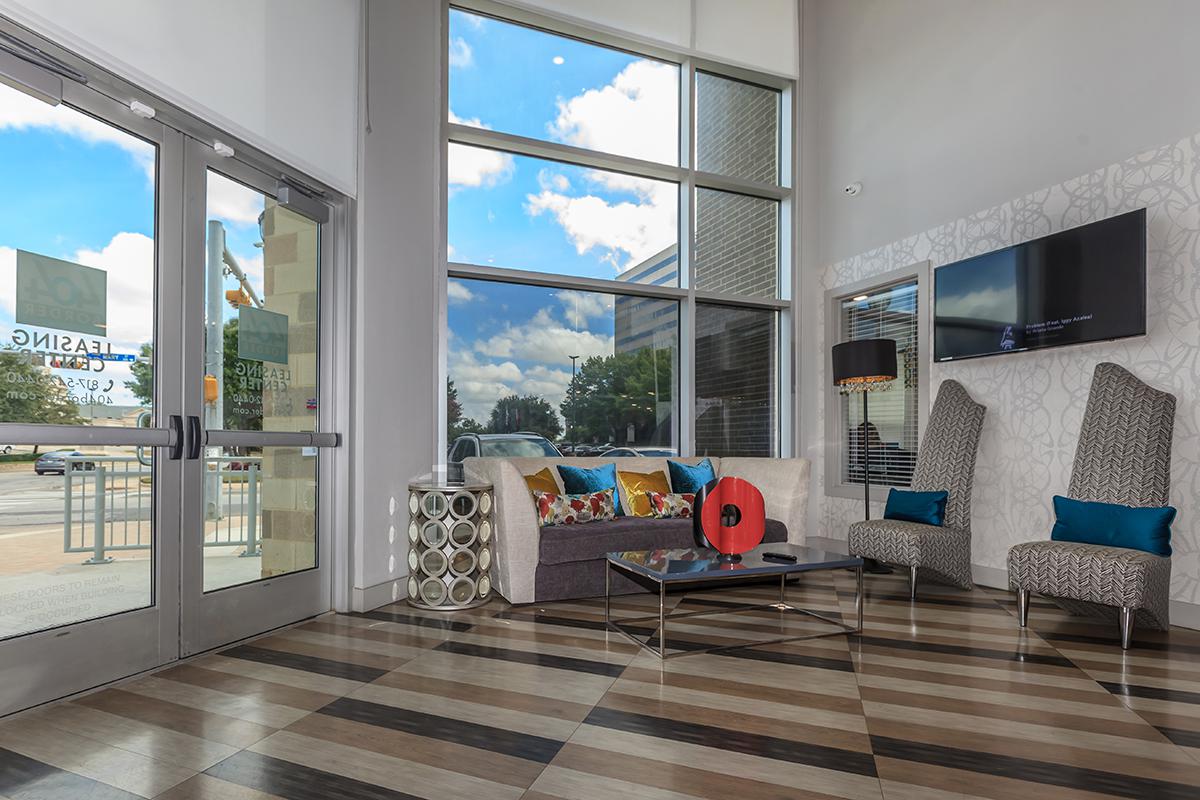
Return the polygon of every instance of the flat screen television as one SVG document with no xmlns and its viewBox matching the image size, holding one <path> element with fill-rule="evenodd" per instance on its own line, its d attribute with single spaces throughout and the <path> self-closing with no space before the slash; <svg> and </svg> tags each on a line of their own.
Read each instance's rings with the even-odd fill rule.
<svg viewBox="0 0 1200 800">
<path fill-rule="evenodd" d="M 940 362 L 1143 335 L 1146 330 L 1146 224 L 1145 208 L 944 266 L 934 271 L 934 358 Z"/>
</svg>

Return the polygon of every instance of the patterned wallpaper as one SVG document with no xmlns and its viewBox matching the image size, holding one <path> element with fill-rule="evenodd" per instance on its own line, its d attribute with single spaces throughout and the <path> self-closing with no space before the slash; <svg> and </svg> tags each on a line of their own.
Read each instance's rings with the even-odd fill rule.
<svg viewBox="0 0 1200 800">
<path fill-rule="evenodd" d="M 1004 570 L 1008 547 L 1019 542 L 1048 538 L 1053 522 L 1051 496 L 1065 494 L 1092 372 L 1098 361 L 1116 361 L 1153 386 L 1175 393 L 1178 399 L 1172 462 L 1172 504 L 1180 508 L 1173 531 L 1172 600 L 1200 603 L 1200 276 L 1200 136 L 1196 135 L 831 265 L 822 272 L 822 289 L 830 289 L 929 259 L 933 268 L 1018 242 L 1146 206 L 1148 222 L 1148 336 L 1140 338 L 1000 356 L 942 365 L 923 364 L 930 378 L 931 404 L 942 379 L 957 378 L 988 409 L 978 457 L 973 504 L 973 563 Z M 845 540 L 847 524 L 861 518 L 862 502 L 825 496 L 822 452 L 814 453 L 818 534 Z M 823 442 L 825 393 L 821 391 L 815 429 Z M 824 302 L 820 302 L 816 329 L 824 335 Z M 817 386 L 827 385 L 823 373 Z M 923 323 L 929 329 L 928 308 Z"/>
</svg>

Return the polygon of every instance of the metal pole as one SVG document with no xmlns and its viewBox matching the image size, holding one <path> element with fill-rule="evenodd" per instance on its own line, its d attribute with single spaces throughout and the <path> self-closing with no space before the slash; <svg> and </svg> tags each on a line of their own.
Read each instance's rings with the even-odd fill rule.
<svg viewBox="0 0 1200 800">
<path fill-rule="evenodd" d="M 73 485 L 71 472 L 69 469 L 64 471 L 64 553 L 71 551 L 72 519 L 72 514 L 73 502 L 72 489 Z"/>
<path fill-rule="evenodd" d="M 257 525 L 258 503 L 257 492 L 258 470 L 257 465 L 251 464 L 247 471 L 248 486 L 245 512 L 247 517 L 247 547 L 241 557 L 252 557 L 261 555 L 257 541 Z"/>
<path fill-rule="evenodd" d="M 207 429 L 222 429 L 224 344 L 223 320 L 224 298 L 224 272 L 225 232 L 222 222 L 209 219 L 207 232 L 206 269 L 206 315 L 205 374 L 215 377 L 217 389 L 215 402 L 204 404 L 204 422 Z M 208 458 L 201 464 L 204 471 L 204 496 L 205 518 L 210 520 L 222 518 L 221 478 L 219 468 L 211 473 L 208 469 Z"/>
<path fill-rule="evenodd" d="M 869 457 L 870 451 L 868 413 L 868 391 L 864 390 L 862 393 L 863 403 L 863 425 L 864 483 L 865 513 L 865 519 L 870 521 L 870 470 Z"/>
<path fill-rule="evenodd" d="M 97 465 L 95 469 L 94 512 L 93 556 L 82 563 L 89 565 L 108 563 L 112 561 L 112 557 L 105 557 L 106 493 L 106 467 Z M 73 467 L 73 462 L 67 461 L 67 472 Z"/>
<path fill-rule="evenodd" d="M 666 615 L 665 608 L 665 581 L 660 581 L 660 611 L 659 615 L 660 621 L 660 658 L 665 658 L 667 645 Z"/>
<path fill-rule="evenodd" d="M 863 629 L 863 620 L 865 599 L 864 596 L 864 582 L 863 578 L 864 570 L 861 564 L 856 570 L 856 593 L 855 604 L 857 619 L 857 632 L 861 633 Z"/>
<path fill-rule="evenodd" d="M 572 367 L 571 399 L 572 409 L 572 419 L 568 421 L 572 429 L 570 438 L 573 449 L 577 444 L 578 426 L 577 419 L 578 415 L 577 398 L 577 391 L 575 383 L 576 373 L 576 365 L 579 355 L 567 356 L 571 359 Z"/>
<path fill-rule="evenodd" d="M 611 575 L 612 567 L 606 558 L 605 567 L 605 604 L 604 608 L 606 625 L 611 622 L 610 606 L 611 586 Z"/>
</svg>

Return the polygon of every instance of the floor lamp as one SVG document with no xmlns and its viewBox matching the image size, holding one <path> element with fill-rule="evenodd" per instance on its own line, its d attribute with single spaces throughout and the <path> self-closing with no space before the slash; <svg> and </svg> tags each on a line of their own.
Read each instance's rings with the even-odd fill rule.
<svg viewBox="0 0 1200 800">
<path fill-rule="evenodd" d="M 844 393 L 860 393 L 862 397 L 862 449 L 864 473 L 864 505 L 865 519 L 870 519 L 870 430 L 868 414 L 868 395 L 870 391 L 884 388 L 885 384 L 897 378 L 896 340 L 879 338 L 855 340 L 835 345 L 832 349 L 832 371 L 834 384 Z M 869 571 L 888 573 L 891 569 L 874 562 L 867 565 Z"/>
</svg>

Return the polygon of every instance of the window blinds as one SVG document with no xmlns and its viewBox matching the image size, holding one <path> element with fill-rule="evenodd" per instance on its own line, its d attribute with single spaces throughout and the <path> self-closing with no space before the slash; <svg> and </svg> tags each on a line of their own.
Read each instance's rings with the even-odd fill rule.
<svg viewBox="0 0 1200 800">
<path fill-rule="evenodd" d="M 869 437 L 871 485 L 905 487 L 909 485 L 915 464 L 919 442 L 918 419 L 918 288 L 916 279 L 872 289 L 842 300 L 839 305 L 838 335 L 840 342 L 873 338 L 887 338 L 896 340 L 898 377 L 884 389 L 871 392 L 869 398 L 869 424 L 864 431 L 861 395 L 854 393 L 839 395 L 842 446 L 841 477 L 845 484 L 862 484 L 864 476 L 863 433 Z"/>
</svg>

